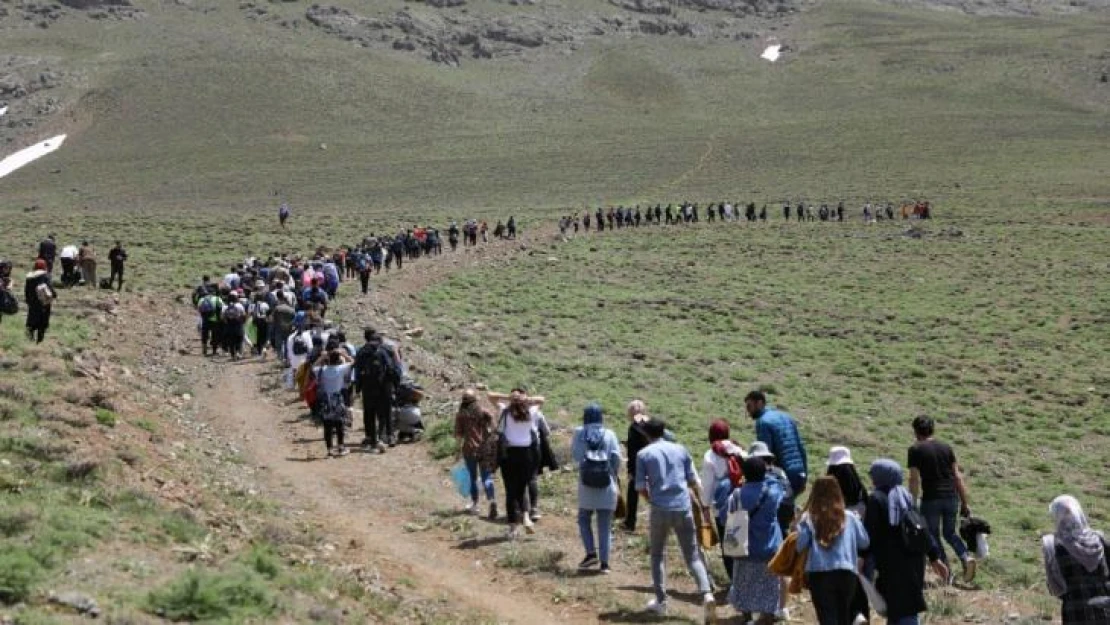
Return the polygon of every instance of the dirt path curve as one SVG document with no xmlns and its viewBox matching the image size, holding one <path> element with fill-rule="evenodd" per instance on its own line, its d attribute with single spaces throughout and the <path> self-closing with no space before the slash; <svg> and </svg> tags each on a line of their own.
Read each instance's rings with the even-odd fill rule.
<svg viewBox="0 0 1110 625">
<path fill-rule="evenodd" d="M 596 617 L 581 610 L 539 604 L 530 592 L 519 592 L 507 575 L 493 564 L 476 560 L 462 550 L 448 549 L 437 536 L 408 530 L 414 513 L 443 498 L 442 471 L 429 460 L 422 446 L 400 446 L 383 455 L 355 453 L 341 460 L 326 460 L 318 429 L 296 417 L 299 409 L 277 405 L 273 399 L 258 392 L 258 375 L 273 375 L 273 369 L 264 365 L 228 366 L 209 392 L 201 395 L 199 408 L 232 437 L 242 442 L 248 457 L 268 468 L 272 483 L 295 501 L 311 504 L 314 514 L 326 520 L 327 537 L 339 543 L 336 548 L 354 550 L 346 557 L 365 561 L 384 571 L 390 579 L 410 578 L 423 594 L 441 595 L 461 607 L 493 615 L 501 622 L 595 622 Z"/>
</svg>

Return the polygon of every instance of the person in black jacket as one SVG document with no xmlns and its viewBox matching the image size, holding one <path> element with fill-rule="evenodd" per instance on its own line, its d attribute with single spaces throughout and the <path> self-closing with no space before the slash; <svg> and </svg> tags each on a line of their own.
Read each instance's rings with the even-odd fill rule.
<svg viewBox="0 0 1110 625">
<path fill-rule="evenodd" d="M 372 328 L 365 328 L 364 335 L 366 342 L 355 355 L 354 376 L 354 388 L 356 393 L 361 393 L 363 398 L 363 417 L 365 437 L 362 443 L 363 452 L 375 449 L 380 453 L 384 453 L 387 447 L 393 447 L 396 443 L 393 437 L 391 412 L 394 390 L 400 379 L 400 371 L 389 350 L 384 346 L 382 337 Z"/>
<path fill-rule="evenodd" d="M 44 259 L 40 258 L 34 262 L 34 270 L 26 275 L 24 294 L 28 309 L 26 324 L 28 338 L 41 344 L 49 325 L 53 300 L 56 295 L 51 283 L 51 276 L 47 269 L 47 263 Z M 39 293 L 40 287 L 45 287 L 49 297 L 40 297 Z"/>
<path fill-rule="evenodd" d="M 126 251 L 123 249 L 121 241 L 117 240 L 114 247 L 109 252 L 108 257 L 110 264 L 110 268 L 109 289 L 114 281 L 118 278 L 118 284 L 117 291 L 121 291 L 122 287 L 124 272 L 124 263 L 128 257 Z"/>
<path fill-rule="evenodd" d="M 646 413 L 646 405 L 639 399 L 631 401 L 627 409 L 627 414 L 630 421 L 626 443 L 628 480 L 626 498 L 626 514 L 623 525 L 624 529 L 630 532 L 635 532 L 639 494 L 635 488 L 636 460 L 637 454 L 650 443 L 650 442 L 642 426 L 650 420 Z"/>
<path fill-rule="evenodd" d="M 924 594 L 925 580 L 925 560 L 927 556 L 934 572 L 943 580 L 948 580 L 949 571 L 940 557 L 939 547 L 930 535 L 930 546 L 927 553 L 913 553 L 907 550 L 902 539 L 900 524 L 904 513 L 913 507 L 913 498 L 903 484 L 903 470 L 894 460 L 880 459 L 872 463 L 869 472 L 874 488 L 867 499 L 864 526 L 870 538 L 869 552 L 877 573 L 876 588 L 887 604 L 886 621 L 894 625 L 917 625 L 919 613 L 927 610 Z"/>
<path fill-rule="evenodd" d="M 46 265 L 45 270 L 48 274 L 52 272 L 57 250 L 54 234 L 49 234 L 47 238 L 40 242 L 38 249 L 38 257 L 44 260 Z"/>
</svg>

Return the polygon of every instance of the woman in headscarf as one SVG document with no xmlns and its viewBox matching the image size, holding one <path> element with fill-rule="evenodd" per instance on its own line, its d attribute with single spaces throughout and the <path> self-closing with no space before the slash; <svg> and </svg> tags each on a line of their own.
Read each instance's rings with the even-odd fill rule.
<svg viewBox="0 0 1110 625">
<path fill-rule="evenodd" d="M 24 294 L 28 309 L 26 324 L 28 339 L 41 343 L 49 326 L 53 300 L 57 297 L 51 283 L 51 276 L 47 269 L 47 262 L 40 258 L 35 261 L 33 270 L 26 275 Z"/>
<path fill-rule="evenodd" d="M 1110 565 L 1107 558 L 1107 544 L 1103 534 L 1091 528 L 1079 502 L 1073 496 L 1063 495 L 1053 500 L 1049 508 L 1055 524 L 1055 533 L 1043 536 L 1043 552 L 1048 587 L 1051 593 L 1062 600 L 1062 625 L 1093 625 L 1110 623 Z"/>
<path fill-rule="evenodd" d="M 700 476 L 702 485 L 701 499 L 704 506 L 712 510 L 716 523 L 718 535 L 723 535 L 729 499 L 735 489 L 743 483 L 743 474 L 736 475 L 729 468 L 738 469 L 743 462 L 746 455 L 742 447 L 730 440 L 730 427 L 726 420 L 718 419 L 710 423 L 709 432 L 710 448 L 705 452 Z M 726 573 L 731 581 L 733 568 L 733 558 L 721 554 Z"/>
<path fill-rule="evenodd" d="M 748 622 L 752 613 L 759 613 L 758 625 L 767 625 L 776 621 L 776 613 L 780 608 L 781 580 L 768 569 L 768 563 L 781 546 L 783 539 L 777 519 L 777 511 L 784 494 L 778 482 L 768 478 L 766 465 L 763 459 L 751 457 L 742 462 L 744 485 L 731 494 L 729 508 L 737 507 L 747 511 L 749 516 L 748 535 L 748 556 L 734 559 L 729 596 L 729 601 L 736 610 L 744 614 L 743 622 Z"/>
<path fill-rule="evenodd" d="M 610 570 L 609 562 L 611 530 L 614 510 L 616 509 L 619 490 L 618 477 L 621 464 L 620 444 L 614 432 L 604 427 L 602 408 L 596 403 L 591 403 L 584 409 L 582 426 L 576 428 L 572 440 L 571 455 L 580 472 L 578 490 L 578 524 L 586 556 L 579 565 L 579 570 L 587 570 L 600 563 L 600 573 L 607 574 Z M 591 521 L 595 513 L 597 518 L 597 538 L 596 549 Z"/>
<path fill-rule="evenodd" d="M 649 441 L 642 427 L 651 419 L 646 413 L 646 407 L 643 401 L 636 399 L 629 403 L 626 412 L 629 423 L 626 441 L 628 462 L 627 463 L 628 483 L 626 497 L 626 507 L 627 511 L 623 526 L 625 530 L 631 533 L 635 531 L 639 495 L 635 487 L 636 457 L 640 450 L 647 446 Z M 600 217 L 597 223 L 601 224 Z"/>
<path fill-rule="evenodd" d="M 871 464 L 869 472 L 874 488 L 867 499 L 864 526 L 870 538 L 870 552 L 877 574 L 876 588 L 887 604 L 886 618 L 889 625 L 918 625 L 918 614 L 927 610 L 924 596 L 925 578 L 924 574 L 926 554 L 934 571 L 944 580 L 948 580 L 948 569 L 940 558 L 940 553 L 930 534 L 930 547 L 927 554 L 911 553 L 905 548 L 900 527 L 903 515 L 914 506 L 912 496 L 903 485 L 904 473 L 896 461 L 880 458 Z"/>
<path fill-rule="evenodd" d="M 819 625 L 852 625 L 855 616 L 851 611 L 852 598 L 859 588 L 856 573 L 859 554 L 869 546 L 869 538 L 859 518 L 846 512 L 842 495 L 836 479 L 825 475 L 816 481 L 807 505 L 807 510 L 798 524 L 797 553 L 809 551 L 806 564 L 806 578 Z"/>
</svg>

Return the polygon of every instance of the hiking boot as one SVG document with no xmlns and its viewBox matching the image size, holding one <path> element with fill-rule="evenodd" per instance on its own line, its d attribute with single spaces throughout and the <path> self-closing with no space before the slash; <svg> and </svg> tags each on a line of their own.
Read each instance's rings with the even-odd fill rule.
<svg viewBox="0 0 1110 625">
<path fill-rule="evenodd" d="M 975 578 L 977 570 L 977 562 L 975 558 L 969 555 L 962 561 L 963 567 L 963 576 L 962 580 L 964 583 L 971 584 Z"/>
<path fill-rule="evenodd" d="M 650 613 L 661 616 L 667 615 L 668 605 L 666 601 L 660 601 L 657 599 L 653 599 L 646 605 L 645 610 Z"/>
<path fill-rule="evenodd" d="M 596 554 L 590 553 L 585 556 L 585 557 L 579 564 L 577 568 L 580 572 L 591 568 L 598 565 L 599 561 Z"/>
<path fill-rule="evenodd" d="M 496 502 L 489 502 L 489 512 L 488 517 L 490 521 L 496 520 L 498 516 L 498 511 Z"/>
<path fill-rule="evenodd" d="M 602 562 L 600 566 L 599 572 L 604 575 L 607 575 L 611 573 L 610 565 L 606 562 Z"/>
<path fill-rule="evenodd" d="M 712 592 L 704 594 L 703 599 L 703 614 L 704 618 L 703 622 L 708 625 L 714 624 L 717 622 L 716 605 L 716 599 Z"/>
</svg>

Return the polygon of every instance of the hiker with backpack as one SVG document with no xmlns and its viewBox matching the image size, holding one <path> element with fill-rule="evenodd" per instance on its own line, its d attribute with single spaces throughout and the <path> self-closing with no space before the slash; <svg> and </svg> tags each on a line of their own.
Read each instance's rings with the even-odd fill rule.
<svg viewBox="0 0 1110 625">
<path fill-rule="evenodd" d="M 363 451 L 368 452 L 373 449 L 380 453 L 385 453 L 386 447 L 394 447 L 396 443 L 393 437 L 391 413 L 394 389 L 400 381 L 400 372 L 390 352 L 383 344 L 382 337 L 373 328 L 366 328 L 364 332 L 365 343 L 356 354 L 354 370 L 355 393 L 362 393 L 363 409 L 363 420 L 365 436 L 361 444 Z"/>
<path fill-rule="evenodd" d="M 717 419 L 709 426 L 709 439 L 710 447 L 704 454 L 700 477 L 703 488 L 702 501 L 706 508 L 712 511 L 716 524 L 718 536 L 723 536 L 728 509 L 728 501 L 734 490 L 740 488 L 744 482 L 744 476 L 742 468 L 745 457 L 744 449 L 729 439 L 730 428 L 726 420 Z M 733 558 L 722 551 L 722 560 L 728 578 L 732 580 Z"/>
<path fill-rule="evenodd" d="M 604 427 L 602 408 L 596 403 L 591 403 L 585 409 L 583 415 L 583 425 L 576 429 L 572 438 L 571 455 L 579 471 L 578 498 L 578 527 L 585 551 L 585 556 L 578 566 L 578 571 L 586 571 L 597 565 L 602 575 L 610 572 L 610 548 L 613 514 L 617 507 L 619 488 L 618 476 L 622 460 L 619 441 L 613 431 Z M 594 514 L 597 518 L 597 541 L 595 550 L 594 532 L 591 525 Z"/>
<path fill-rule="evenodd" d="M 808 473 L 808 465 L 806 449 L 794 419 L 788 414 L 766 405 L 766 397 L 763 392 L 757 390 L 749 393 L 745 398 L 745 408 L 749 415 L 755 422 L 756 439 L 765 443 L 776 459 L 776 463 L 785 471 L 790 481 L 792 491 L 795 497 L 805 492 Z"/>
<path fill-rule="evenodd" d="M 221 314 L 223 329 L 224 347 L 233 360 L 239 360 L 242 356 L 242 349 L 245 337 L 245 326 L 247 318 L 246 308 L 240 302 L 237 292 L 231 292 L 228 297 L 228 301 Z"/>
<path fill-rule="evenodd" d="M 1048 589 L 1053 596 L 1061 599 L 1062 625 L 1090 625 L 1110 623 L 1110 562 L 1107 555 L 1107 542 L 1102 533 L 1092 529 L 1078 500 L 1067 494 L 1054 499 L 1049 507 L 1054 523 L 1054 533 L 1042 537 L 1042 548 Z"/>
<path fill-rule="evenodd" d="M 470 494 L 471 502 L 467 507 L 467 511 L 475 515 L 479 514 L 479 480 L 481 481 L 488 503 L 489 513 L 488 517 L 491 521 L 497 519 L 497 506 L 492 472 L 481 466 L 483 446 L 491 435 L 494 427 L 494 418 L 492 413 L 480 404 L 477 394 L 474 389 L 466 389 L 463 393 L 455 419 L 454 432 L 459 454 L 464 461 L 470 478 Z"/>
<path fill-rule="evenodd" d="M 798 524 L 796 549 L 799 554 L 808 552 L 805 570 L 807 583 L 819 625 L 853 625 L 856 615 L 852 613 L 852 600 L 859 587 L 856 571 L 860 553 L 869 547 L 870 540 L 859 518 L 845 510 L 843 495 L 835 478 L 826 476 L 816 480 L 804 514 Z"/>
<path fill-rule="evenodd" d="M 947 565 L 948 561 L 941 540 L 941 536 L 953 548 L 963 567 L 963 581 L 970 584 L 974 579 L 977 567 L 976 559 L 958 534 L 957 515 L 970 518 L 969 498 L 968 491 L 954 453 L 950 446 L 934 438 L 935 424 L 932 418 L 920 415 L 913 420 L 912 425 L 916 442 L 909 448 L 907 466 L 910 470 L 909 491 L 916 497 L 920 496 L 920 509 L 928 524 L 930 531 L 941 550 L 941 558 Z"/>
<path fill-rule="evenodd" d="M 927 557 L 930 566 L 943 581 L 948 579 L 949 570 L 940 557 L 940 551 L 924 524 L 924 520 L 914 507 L 912 496 L 903 485 L 903 471 L 896 461 L 879 458 L 870 465 L 869 473 L 874 488 L 867 498 L 863 524 L 870 540 L 869 555 L 876 573 L 875 587 L 886 603 L 885 617 L 890 625 L 918 625 L 920 613 L 927 610 L 924 594 L 925 582 L 925 562 Z"/>
<path fill-rule="evenodd" d="M 53 303 L 57 295 L 52 285 L 51 274 L 47 271 L 48 264 L 44 259 L 40 258 L 35 260 L 32 271 L 26 275 L 24 294 L 28 309 L 26 320 L 26 327 L 28 339 L 41 343 L 49 326 Z"/>
<path fill-rule="evenodd" d="M 212 289 L 205 290 L 205 294 L 200 297 L 197 303 L 197 309 L 201 323 L 200 329 L 202 348 L 202 355 L 209 356 L 209 347 L 213 356 L 217 353 L 218 348 L 223 344 L 222 317 L 224 302 L 217 293 L 213 285 Z"/>
<path fill-rule="evenodd" d="M 704 560 L 698 544 L 692 507 L 691 492 L 698 493 L 702 489 L 689 452 L 681 445 L 665 440 L 666 424 L 658 419 L 651 419 L 641 426 L 650 443 L 637 454 L 635 485 L 640 494 L 650 505 L 649 530 L 652 583 L 655 595 L 646 608 L 648 612 L 664 616 L 668 610 L 665 563 L 667 541 L 672 532 L 676 535 L 684 560 L 701 596 L 706 622 L 714 622 L 716 613 L 716 602 Z"/>
<path fill-rule="evenodd" d="M 777 521 L 777 511 L 784 494 L 778 482 L 768 478 L 766 464 L 762 459 L 753 457 L 743 461 L 743 486 L 733 491 L 728 503 L 729 530 L 743 532 L 744 549 L 731 551 L 736 554 L 728 599 L 731 605 L 743 615 L 742 622 L 747 623 L 753 614 L 758 613 L 759 617 L 755 622 L 761 625 L 768 625 L 776 621 L 782 590 L 782 580 L 768 569 L 768 564 L 783 542 L 783 535 Z M 726 537 L 722 534 L 723 546 Z"/>
<path fill-rule="evenodd" d="M 253 348 L 254 354 L 259 357 L 263 356 L 265 350 L 265 346 L 269 343 L 270 331 L 271 309 L 270 305 L 266 300 L 265 294 L 261 292 L 256 292 L 249 312 L 251 319 L 256 331 L 256 338 Z"/>
<path fill-rule="evenodd" d="M 349 451 L 344 442 L 345 429 L 350 426 L 350 414 L 345 397 L 350 383 L 353 359 L 343 348 L 341 343 L 333 340 L 328 345 L 313 371 L 317 383 L 316 400 L 313 411 L 322 421 L 326 448 L 328 457 L 339 457 L 348 455 Z"/>
</svg>

